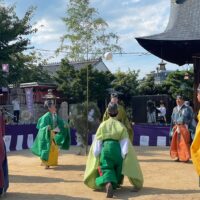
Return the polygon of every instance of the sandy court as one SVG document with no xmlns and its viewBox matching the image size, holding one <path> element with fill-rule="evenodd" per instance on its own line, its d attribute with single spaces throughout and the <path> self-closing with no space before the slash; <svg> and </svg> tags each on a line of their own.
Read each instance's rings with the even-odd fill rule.
<svg viewBox="0 0 200 200">
<path fill-rule="evenodd" d="M 59 163 L 60 165 L 46 171 L 42 165 L 41 167 L 39 158 L 31 154 L 30 150 L 25 150 L 8 153 L 9 170 L 10 178 L 10 185 L 7 195 L 2 199 L 15 200 L 61 200 L 72 199 L 76 200 L 105 199 L 105 192 L 94 191 L 86 187 L 83 183 L 83 178 L 86 160 L 86 156 L 80 156 L 76 155 L 77 150 L 76 147 L 71 147 L 70 151 L 64 151 L 60 152 Z M 178 199 L 187 200 L 200 200 L 200 189 L 198 186 L 198 177 L 193 167 L 192 163 L 182 163 L 171 161 L 169 154 L 169 147 L 135 147 L 142 169 L 144 177 L 144 188 L 137 193 L 130 190 L 133 189 L 126 178 L 123 187 L 115 192 L 114 199 L 158 200 Z"/>
</svg>

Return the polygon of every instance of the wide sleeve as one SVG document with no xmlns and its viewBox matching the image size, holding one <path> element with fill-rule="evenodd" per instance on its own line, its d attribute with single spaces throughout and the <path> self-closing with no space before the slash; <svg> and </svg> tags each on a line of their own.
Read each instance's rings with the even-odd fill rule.
<svg viewBox="0 0 200 200">
<path fill-rule="evenodd" d="M 51 125 L 50 120 L 50 118 L 48 114 L 47 114 L 43 115 L 43 116 L 39 118 L 36 128 L 39 129 L 41 129 L 46 128 L 46 127 Z"/>
<path fill-rule="evenodd" d="M 105 120 L 109 119 L 109 116 L 107 108 L 105 112 L 106 113 L 104 113 L 102 121 L 107 121 Z"/>
<path fill-rule="evenodd" d="M 103 124 L 104 123 L 100 124 L 100 125 L 97 130 L 96 133 L 95 137 L 97 141 L 98 140 L 101 140 L 102 142 L 103 138 L 103 125 L 102 127 Z"/>
<path fill-rule="evenodd" d="M 131 141 L 132 143 L 133 139 L 133 130 L 130 122 L 127 116 L 125 109 L 121 106 L 120 110 L 121 108 L 122 122 L 125 126 L 127 130 L 129 137 L 129 138 Z"/>
<path fill-rule="evenodd" d="M 54 137 L 54 139 L 57 145 L 60 146 L 61 150 L 62 149 L 68 150 L 70 146 L 71 141 L 70 130 L 69 126 L 65 126 L 64 121 L 58 116 L 57 115 L 57 120 L 58 126 L 60 130 L 61 131 L 57 133 Z"/>
<path fill-rule="evenodd" d="M 128 152 L 129 140 L 128 138 L 123 138 L 125 139 L 120 140 L 121 153 L 123 160 Z"/>
<path fill-rule="evenodd" d="M 128 133 L 126 128 L 124 127 L 122 130 L 120 141 L 119 141 L 121 149 L 121 154 L 124 159 L 127 153 L 128 153 L 129 139 Z"/>
<path fill-rule="evenodd" d="M 100 155 L 102 148 L 102 141 L 101 140 L 97 140 L 95 137 L 94 141 L 93 152 L 95 157 L 98 157 Z"/>
</svg>

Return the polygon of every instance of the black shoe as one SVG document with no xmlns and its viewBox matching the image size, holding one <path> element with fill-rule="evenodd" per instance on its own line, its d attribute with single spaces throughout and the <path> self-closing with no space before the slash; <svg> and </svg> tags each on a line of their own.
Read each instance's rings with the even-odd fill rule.
<svg viewBox="0 0 200 200">
<path fill-rule="evenodd" d="M 106 186 L 106 193 L 107 193 L 106 197 L 109 198 L 113 198 L 113 188 L 111 183 L 107 183 Z"/>
</svg>

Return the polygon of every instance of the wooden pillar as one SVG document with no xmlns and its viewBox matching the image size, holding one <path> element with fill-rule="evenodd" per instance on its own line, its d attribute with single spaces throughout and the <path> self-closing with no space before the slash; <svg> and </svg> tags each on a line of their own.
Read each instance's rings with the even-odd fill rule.
<svg viewBox="0 0 200 200">
<path fill-rule="evenodd" d="M 194 72 L 194 93 L 193 97 L 194 109 L 195 114 L 197 115 L 200 108 L 200 105 L 197 100 L 197 88 L 200 82 L 200 54 L 198 55 L 193 56 L 193 60 Z"/>
</svg>

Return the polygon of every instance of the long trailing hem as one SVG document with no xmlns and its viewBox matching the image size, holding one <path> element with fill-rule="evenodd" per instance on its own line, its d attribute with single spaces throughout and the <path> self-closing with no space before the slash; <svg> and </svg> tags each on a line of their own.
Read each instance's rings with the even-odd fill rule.
<svg viewBox="0 0 200 200">
<path fill-rule="evenodd" d="M 171 158 L 175 159 L 176 158 L 180 160 L 178 161 L 182 161 L 185 162 L 189 160 L 191 156 L 190 155 L 190 134 L 188 130 L 185 125 L 175 125 L 173 128 L 173 134 L 170 149 L 170 154 Z"/>
<path fill-rule="evenodd" d="M 134 188 L 141 189 L 143 186 L 143 175 L 134 149 L 132 145 L 129 140 L 129 145 L 128 152 L 124 160 L 123 161 L 122 171 L 122 175 L 127 176 L 129 180 L 130 183 L 136 187 Z M 102 187 L 97 186 L 95 182 L 97 177 L 99 177 L 98 169 L 99 163 L 99 157 L 96 158 L 93 154 L 93 143 L 90 150 L 87 161 L 86 168 L 84 176 L 84 184 L 93 189 L 102 189 Z"/>
<path fill-rule="evenodd" d="M 58 146 L 54 143 L 53 138 L 55 134 L 52 132 L 51 133 L 51 142 L 49 154 L 49 157 L 47 161 L 43 160 L 42 161 L 44 165 L 49 166 L 57 166 L 58 164 L 58 156 L 59 150 Z"/>
</svg>

